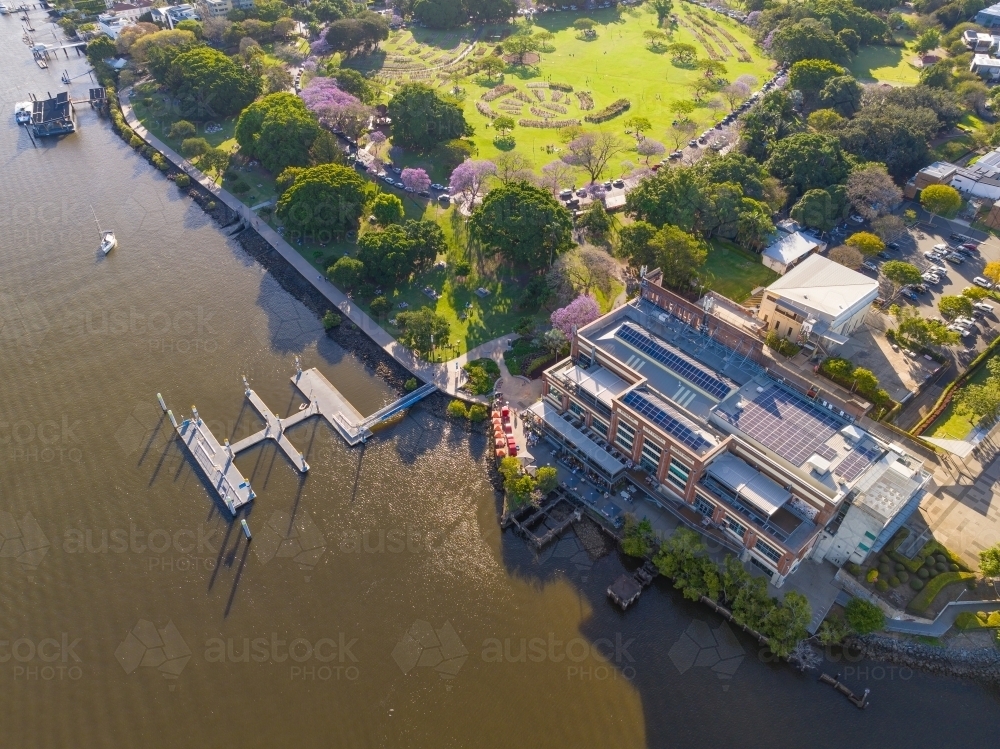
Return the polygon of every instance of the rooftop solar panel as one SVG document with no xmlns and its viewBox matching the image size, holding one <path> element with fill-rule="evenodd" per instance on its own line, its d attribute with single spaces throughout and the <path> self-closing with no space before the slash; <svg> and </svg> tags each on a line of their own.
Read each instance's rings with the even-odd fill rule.
<svg viewBox="0 0 1000 749">
<path fill-rule="evenodd" d="M 749 436 L 794 465 L 800 466 L 842 427 L 842 423 L 830 414 L 776 385 L 771 385 L 749 402 L 745 403 L 742 410 L 733 415 L 727 415 L 727 420 Z"/>
<path fill-rule="evenodd" d="M 686 446 L 695 451 L 700 452 L 712 446 L 696 429 L 692 423 L 659 398 L 646 391 L 633 390 L 625 395 L 621 402 L 628 406 Z"/>
<path fill-rule="evenodd" d="M 837 451 L 830 446 L 825 444 L 819 446 L 816 451 L 819 456 L 829 461 L 836 459 L 837 455 Z"/>
<path fill-rule="evenodd" d="M 732 389 L 730 385 L 715 376 L 708 370 L 640 328 L 629 323 L 624 323 L 614 335 L 713 397 L 719 400 L 725 399 Z"/>
<path fill-rule="evenodd" d="M 880 457 L 881 449 L 871 445 L 861 446 L 859 445 L 837 465 L 833 472 L 840 476 L 848 483 L 858 478 L 864 470 Z"/>
</svg>

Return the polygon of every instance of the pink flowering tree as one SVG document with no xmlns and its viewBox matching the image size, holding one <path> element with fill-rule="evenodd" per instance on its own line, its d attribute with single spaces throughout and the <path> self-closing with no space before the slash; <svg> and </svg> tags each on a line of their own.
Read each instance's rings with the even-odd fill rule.
<svg viewBox="0 0 1000 749">
<path fill-rule="evenodd" d="M 406 188 L 410 188 L 413 192 L 419 192 L 428 190 L 431 184 L 431 180 L 425 170 L 420 168 L 404 168 L 401 173 L 400 178 Z"/>
<path fill-rule="evenodd" d="M 310 44 L 310 52 L 314 55 L 324 55 L 332 53 L 332 49 L 325 39 L 323 38 Z"/>
<path fill-rule="evenodd" d="M 600 315 L 600 308 L 594 297 L 589 295 L 580 295 L 566 306 L 555 310 L 551 315 L 550 319 L 553 327 L 559 330 L 568 338 L 572 337 L 573 329 L 582 327 L 597 319 Z"/>
<path fill-rule="evenodd" d="M 491 176 L 496 174 L 497 168 L 493 162 L 486 160 L 467 160 L 454 169 L 450 178 L 450 187 L 452 195 L 463 194 L 469 205 L 473 205 L 483 190 L 485 183 Z"/>
<path fill-rule="evenodd" d="M 377 156 L 379 152 L 386 142 L 387 138 L 385 134 L 378 130 L 376 130 L 369 134 L 369 140 L 370 146 L 369 150 L 372 154 Z"/>
<path fill-rule="evenodd" d="M 299 94 L 308 109 L 317 115 L 321 123 L 329 127 L 337 127 L 356 138 L 371 116 L 371 109 L 362 104 L 357 98 L 339 88 L 333 78 L 317 77 L 311 80 Z"/>
<path fill-rule="evenodd" d="M 660 142 L 650 139 L 646 139 L 637 144 L 637 153 L 641 156 L 645 156 L 645 163 L 648 164 L 650 157 L 664 154 L 666 150 L 665 146 Z"/>
</svg>

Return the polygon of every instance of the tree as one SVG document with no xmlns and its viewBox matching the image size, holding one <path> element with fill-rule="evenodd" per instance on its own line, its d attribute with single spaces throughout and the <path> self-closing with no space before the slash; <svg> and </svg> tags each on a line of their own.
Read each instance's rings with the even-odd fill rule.
<svg viewBox="0 0 1000 749">
<path fill-rule="evenodd" d="M 558 484 L 557 469 L 550 466 L 545 466 L 538 468 L 535 477 L 537 484 L 537 489 L 545 494 L 555 489 Z"/>
<path fill-rule="evenodd" d="M 414 0 L 412 8 L 413 15 L 423 23 L 432 28 L 453 28 L 466 22 L 468 18 L 468 11 L 465 3 L 461 0 Z"/>
<path fill-rule="evenodd" d="M 829 231 L 839 222 L 841 218 L 836 209 L 831 193 L 824 189 L 812 189 L 805 192 L 802 196 L 793 206 L 789 214 L 791 218 L 806 227 L 815 228 L 825 231 Z"/>
<path fill-rule="evenodd" d="M 185 138 L 181 144 L 181 153 L 187 158 L 193 158 L 205 154 L 211 147 L 206 139 L 199 137 Z"/>
<path fill-rule="evenodd" d="M 994 261 L 986 263 L 981 274 L 990 280 L 995 284 L 1000 283 L 1000 262 Z"/>
<path fill-rule="evenodd" d="M 198 166 L 203 172 L 214 171 L 216 175 L 216 180 L 223 174 L 228 167 L 231 156 L 230 152 L 220 148 L 210 148 L 199 157 Z"/>
<path fill-rule="evenodd" d="M 168 135 L 170 139 L 181 140 L 194 137 L 197 132 L 196 126 L 191 122 L 184 120 L 177 120 L 170 128 Z"/>
<path fill-rule="evenodd" d="M 486 182 L 490 176 L 496 174 L 497 168 L 493 162 L 485 160 L 478 161 L 472 160 L 467 160 L 454 169 L 451 174 L 449 184 L 452 195 L 462 194 L 469 205 L 473 206 L 480 195 Z"/>
<path fill-rule="evenodd" d="M 556 160 L 543 166 L 541 170 L 540 184 L 547 189 L 554 195 L 571 184 L 574 177 L 575 169 L 572 165 L 568 164 L 561 160 Z"/>
<path fill-rule="evenodd" d="M 657 26 L 663 26 L 665 19 L 671 14 L 673 6 L 672 0 L 651 0 L 650 7 L 657 13 Z"/>
<path fill-rule="evenodd" d="M 672 61 L 683 66 L 690 65 L 697 59 L 697 48 L 692 44 L 681 42 L 676 42 L 667 46 L 667 50 L 670 55 Z"/>
<path fill-rule="evenodd" d="M 936 28 L 927 28 L 917 39 L 913 48 L 920 54 L 925 54 L 938 46 L 940 39 L 940 31 Z"/>
<path fill-rule="evenodd" d="M 708 256 L 707 246 L 703 242 L 673 226 L 667 225 L 657 231 L 648 243 L 658 267 L 662 270 L 664 283 L 675 288 L 683 288 L 694 278 L 698 270 L 705 262 Z"/>
<path fill-rule="evenodd" d="M 844 75 L 847 71 L 842 67 L 828 60 L 818 59 L 806 59 L 795 62 L 791 67 L 789 73 L 789 85 L 794 89 L 801 91 L 807 98 L 816 97 L 830 79 Z"/>
<path fill-rule="evenodd" d="M 851 117 L 860 109 L 863 93 L 863 89 L 856 79 L 849 75 L 842 75 L 830 79 L 819 93 L 818 102 L 821 107 L 834 110 L 845 117 Z"/>
<path fill-rule="evenodd" d="M 468 11 L 473 20 L 482 24 L 507 22 L 517 11 L 517 5 L 516 0 L 467 0 Z"/>
<path fill-rule="evenodd" d="M 506 115 L 500 115 L 493 122 L 493 126 L 497 131 L 501 137 L 505 136 L 514 129 L 516 123 L 513 117 Z"/>
<path fill-rule="evenodd" d="M 651 130 L 652 126 L 648 118 L 636 115 L 632 116 L 625 120 L 624 124 L 627 130 L 631 131 L 637 142 L 641 142 L 643 133 Z"/>
<path fill-rule="evenodd" d="M 550 266 L 556 256 L 572 247 L 572 220 L 569 212 L 546 191 L 525 182 L 518 182 L 499 186 L 486 195 L 481 204 L 473 212 L 469 222 L 471 238 L 513 265 L 535 270 Z"/>
<path fill-rule="evenodd" d="M 800 194 L 814 188 L 823 188 L 840 182 L 848 175 L 849 165 L 837 140 L 831 136 L 813 133 L 798 133 L 778 141 L 774 146 L 770 157 L 765 165 L 769 172 L 783 181 L 785 185 L 795 187 Z"/>
<path fill-rule="evenodd" d="M 191 19 L 186 19 L 179 22 L 174 27 L 181 30 L 191 31 L 197 39 L 201 39 L 203 34 L 203 24 L 199 21 Z"/>
<path fill-rule="evenodd" d="M 668 134 L 675 146 L 675 150 L 679 150 L 685 142 L 689 141 L 696 131 L 696 124 L 690 120 L 685 120 L 681 121 L 676 121 L 672 124 Z"/>
<path fill-rule="evenodd" d="M 891 290 L 890 297 L 894 297 L 900 288 L 905 285 L 916 284 L 922 283 L 921 273 L 918 267 L 906 262 L 895 260 L 891 260 L 884 263 L 880 269 L 883 277 L 890 285 Z"/>
<path fill-rule="evenodd" d="M 836 111 L 832 109 L 818 109 L 810 114 L 807 120 L 810 127 L 819 132 L 827 132 L 835 130 L 845 122 L 845 118 Z"/>
<path fill-rule="evenodd" d="M 503 42 L 502 49 L 507 55 L 517 58 L 517 65 L 524 65 L 526 56 L 531 53 L 535 53 L 539 51 L 541 46 L 541 42 L 537 37 L 522 33 L 511 35 L 505 42 Z"/>
<path fill-rule="evenodd" d="M 506 69 L 506 64 L 503 59 L 495 55 L 487 55 L 483 57 L 478 66 L 480 71 L 486 74 L 487 79 L 491 81 L 496 77 L 501 77 Z"/>
<path fill-rule="evenodd" d="M 436 347 L 447 343 L 450 333 L 450 327 L 446 318 L 436 313 L 429 307 L 425 307 L 418 310 L 401 312 L 396 316 L 398 326 L 400 330 L 399 340 L 405 345 L 416 351 L 426 353 L 431 352 L 432 346 Z"/>
<path fill-rule="evenodd" d="M 979 552 L 980 564 L 980 571 L 983 576 L 989 578 L 995 578 L 1000 577 L 1000 543 Z"/>
<path fill-rule="evenodd" d="M 771 40 L 770 53 L 778 62 L 791 63 L 807 59 L 825 59 L 839 64 L 848 62 L 850 58 L 849 50 L 830 28 L 815 18 L 806 18 L 794 23 L 783 22 L 776 30 Z"/>
<path fill-rule="evenodd" d="M 972 301 L 966 296 L 942 295 L 938 301 L 938 309 L 943 317 L 950 320 L 960 316 L 970 316 L 973 310 Z"/>
<path fill-rule="evenodd" d="M 798 643 L 807 636 L 807 628 L 812 617 L 810 605 L 804 595 L 795 591 L 788 591 L 781 602 L 773 604 L 760 628 L 768 637 L 770 650 L 779 657 L 788 657 L 793 651 Z"/>
<path fill-rule="evenodd" d="M 660 142 L 649 139 L 645 139 L 639 143 L 636 148 L 638 154 L 645 157 L 645 163 L 648 165 L 650 157 L 662 155 L 666 152 L 665 146 Z"/>
<path fill-rule="evenodd" d="M 890 214 L 873 219 L 871 223 L 874 233 L 887 243 L 892 241 L 906 233 L 906 226 L 903 220 L 897 216 Z"/>
<path fill-rule="evenodd" d="M 441 143 L 474 134 L 466 121 L 461 106 L 453 98 L 440 95 L 434 88 L 422 83 L 405 83 L 399 87 L 388 105 L 387 117 L 391 118 L 393 141 L 396 145 L 421 151 L 429 150 Z"/>
<path fill-rule="evenodd" d="M 641 521 L 637 522 L 634 515 L 630 513 L 626 515 L 623 532 L 622 549 L 627 555 L 638 558 L 646 558 L 652 551 L 655 537 L 651 522 L 646 517 Z"/>
<path fill-rule="evenodd" d="M 378 97 L 378 91 L 376 86 L 357 71 L 350 68 L 339 68 L 331 72 L 331 78 L 341 90 L 351 95 L 363 103 L 369 105 L 374 104 Z"/>
<path fill-rule="evenodd" d="M 864 599 L 855 597 L 851 599 L 845 608 L 845 619 L 852 629 L 859 635 L 869 634 L 881 630 L 885 623 L 885 616 L 882 610 L 876 605 Z"/>
<path fill-rule="evenodd" d="M 675 115 L 678 121 L 686 121 L 690 119 L 690 115 L 694 112 L 695 107 L 694 103 L 689 100 L 675 100 L 670 103 L 669 108 L 671 112 Z"/>
<path fill-rule="evenodd" d="M 594 200 L 578 220 L 578 226 L 587 236 L 592 241 L 598 242 L 606 240 L 614 225 L 611 217 L 600 200 Z"/>
<path fill-rule="evenodd" d="M 995 376 L 990 376 L 982 384 L 969 384 L 964 387 L 957 398 L 958 410 L 963 414 L 976 426 L 983 424 L 995 422 L 1000 411 L 1000 383 Z"/>
<path fill-rule="evenodd" d="M 283 63 L 266 63 L 263 67 L 262 73 L 265 83 L 264 87 L 265 93 L 271 94 L 275 93 L 288 91 L 293 85 L 293 80 L 291 74 Z"/>
<path fill-rule="evenodd" d="M 531 168 L 531 163 L 527 158 L 515 151 L 500 154 L 496 160 L 496 176 L 501 184 L 523 181 L 531 181 L 532 177 Z"/>
<path fill-rule="evenodd" d="M 990 295 L 990 291 L 977 286 L 970 286 L 962 290 L 962 295 L 974 301 L 981 301 Z"/>
<path fill-rule="evenodd" d="M 751 93 L 751 88 L 739 80 L 727 85 L 722 88 L 722 93 L 729 105 L 731 111 L 735 111 L 737 107 L 749 97 Z"/>
<path fill-rule="evenodd" d="M 858 269 L 864 260 L 864 256 L 857 250 L 851 247 L 841 245 L 830 250 L 828 257 L 831 260 L 854 270 Z"/>
<path fill-rule="evenodd" d="M 643 35 L 649 45 L 652 49 L 657 51 L 661 49 L 663 43 L 667 38 L 667 34 L 663 31 L 659 29 L 648 29 L 643 32 Z"/>
<path fill-rule="evenodd" d="M 372 214 L 375 218 L 377 223 L 384 227 L 396 223 L 401 223 L 404 218 L 404 207 L 400 198 L 395 195 L 387 193 L 379 193 L 374 199 L 372 203 Z"/>
<path fill-rule="evenodd" d="M 401 173 L 400 178 L 406 188 L 418 193 L 429 189 L 432 182 L 426 171 L 421 168 L 404 168 Z"/>
<path fill-rule="evenodd" d="M 101 35 L 88 43 L 86 47 L 86 55 L 89 62 L 95 66 L 107 59 L 112 58 L 117 54 L 117 48 L 114 41 L 106 35 Z"/>
<path fill-rule="evenodd" d="M 345 256 L 338 259 L 327 271 L 328 278 L 338 287 L 342 289 L 350 290 L 356 287 L 360 282 L 365 273 L 364 264 L 359 260 L 355 258 Z"/>
<path fill-rule="evenodd" d="M 266 169 L 276 174 L 289 166 L 308 166 L 310 159 L 310 150 L 320 131 L 317 121 L 300 98 L 290 93 L 282 92 L 268 95 L 246 108 L 239 117 L 235 131 L 235 137 L 243 153 L 259 160 Z"/>
<path fill-rule="evenodd" d="M 869 232 L 862 231 L 854 234 L 845 241 L 846 245 L 855 248 L 867 257 L 874 256 L 885 249 L 885 244 L 879 237 Z"/>
<path fill-rule="evenodd" d="M 855 170 L 849 175 L 846 185 L 848 196 L 852 205 L 857 213 L 870 220 L 888 213 L 901 202 L 903 195 L 882 164 L 868 164 L 863 167 Z"/>
<path fill-rule="evenodd" d="M 577 19 L 573 22 L 573 26 L 576 30 L 585 32 L 593 30 L 593 28 L 598 24 L 592 19 L 583 17 Z"/>
<path fill-rule="evenodd" d="M 765 94 L 756 105 L 741 117 L 742 129 L 740 140 L 740 148 L 744 153 L 761 162 L 766 161 L 771 154 L 776 144 L 802 130 L 802 124 L 791 96 L 786 91 L 776 90 Z"/>
<path fill-rule="evenodd" d="M 292 185 L 283 192 L 277 203 L 277 214 L 292 228 L 316 235 L 324 231 L 337 236 L 349 230 L 356 230 L 370 191 L 369 185 L 354 169 L 334 164 L 329 164 L 304 169 L 297 174 Z"/>
<path fill-rule="evenodd" d="M 249 105 L 260 92 L 261 84 L 260 78 L 241 68 L 222 52 L 206 47 L 197 47 L 177 55 L 170 64 L 166 76 L 166 84 L 179 102 L 182 115 L 194 119 L 223 118 L 241 111 Z"/>
<path fill-rule="evenodd" d="M 920 200 L 922 207 L 931 214 L 931 222 L 937 214 L 949 219 L 953 217 L 961 207 L 962 203 L 961 197 L 957 190 L 947 185 L 934 184 L 924 188 L 921 193 Z"/>
<path fill-rule="evenodd" d="M 584 169 L 590 177 L 590 182 L 597 182 L 604 169 L 613 157 L 625 149 L 624 145 L 616 135 L 608 132 L 601 131 L 594 133 L 585 133 L 567 144 L 567 152 L 561 157 L 566 163 Z"/>
<path fill-rule="evenodd" d="M 956 344 L 961 340 L 958 333 L 947 329 L 946 325 L 941 321 L 925 319 L 919 310 L 913 307 L 907 306 L 892 305 L 889 310 L 892 317 L 896 319 L 897 325 L 896 334 L 917 348 L 931 344 L 946 346 Z"/>
<path fill-rule="evenodd" d="M 582 327 L 597 319 L 600 315 L 600 307 L 592 295 L 580 295 L 565 307 L 557 309 L 551 314 L 550 319 L 553 327 L 562 331 L 568 339 L 572 337 L 574 330 Z"/>
</svg>

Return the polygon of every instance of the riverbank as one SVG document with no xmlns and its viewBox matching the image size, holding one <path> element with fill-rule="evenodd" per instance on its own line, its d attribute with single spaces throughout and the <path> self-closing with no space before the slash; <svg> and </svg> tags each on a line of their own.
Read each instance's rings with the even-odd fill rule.
<svg viewBox="0 0 1000 749">
<path fill-rule="evenodd" d="M 880 661 L 950 678 L 969 679 L 996 686 L 1000 684 L 1000 652 L 993 648 L 953 649 L 933 646 L 911 640 L 879 634 L 872 634 L 849 638 L 846 645 L 859 651 L 862 657 L 876 661 Z"/>
</svg>

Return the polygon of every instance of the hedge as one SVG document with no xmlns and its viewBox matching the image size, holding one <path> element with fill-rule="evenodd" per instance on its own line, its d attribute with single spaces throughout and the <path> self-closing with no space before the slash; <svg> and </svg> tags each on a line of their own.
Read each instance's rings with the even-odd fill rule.
<svg viewBox="0 0 1000 749">
<path fill-rule="evenodd" d="M 925 613 L 940 592 L 949 585 L 975 579 L 975 573 L 959 571 L 943 573 L 931 578 L 924 587 L 911 601 L 908 608 L 916 613 Z"/>
<path fill-rule="evenodd" d="M 615 101 L 606 107 L 592 114 L 585 117 L 586 121 L 592 123 L 600 123 L 609 120 L 622 114 L 630 108 L 630 103 L 628 99 L 621 98 Z"/>
</svg>

